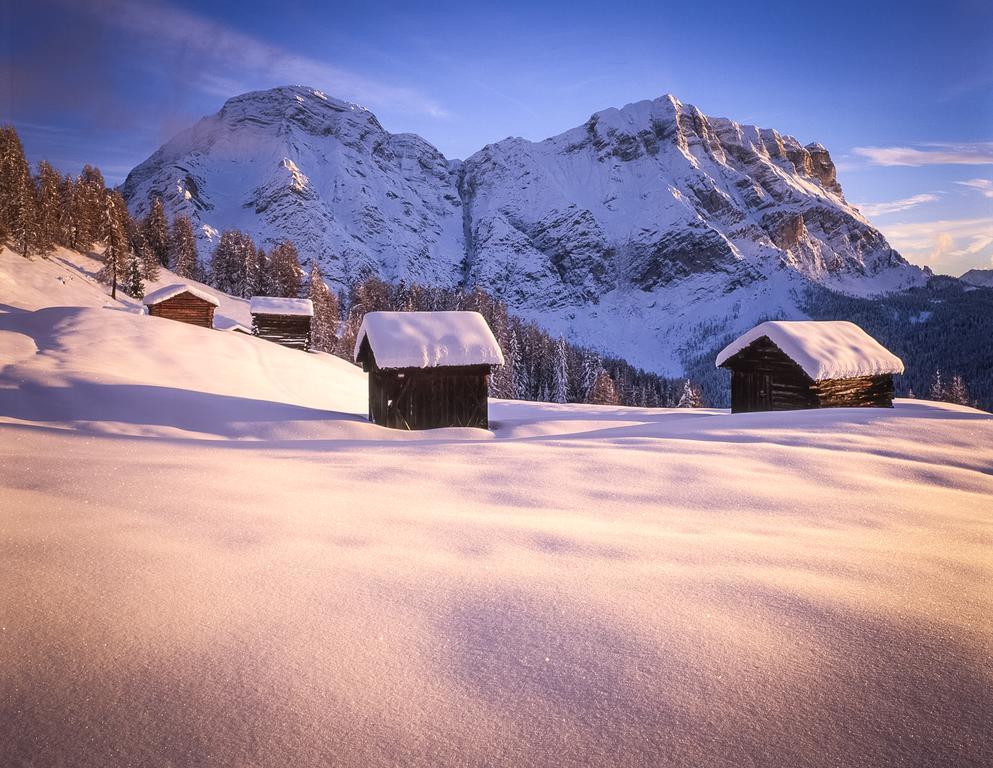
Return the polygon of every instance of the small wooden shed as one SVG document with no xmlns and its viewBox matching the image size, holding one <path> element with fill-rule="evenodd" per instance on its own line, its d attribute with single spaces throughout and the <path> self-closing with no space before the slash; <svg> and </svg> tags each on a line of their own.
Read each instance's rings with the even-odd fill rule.
<svg viewBox="0 0 993 768">
<path fill-rule="evenodd" d="M 488 428 L 488 386 L 491 369 L 505 362 L 499 346 L 484 318 L 477 312 L 448 311 L 444 312 L 372 312 L 365 315 L 356 339 L 354 358 L 369 375 L 369 418 L 373 423 L 396 429 L 424 429 L 454 426 Z"/>
<path fill-rule="evenodd" d="M 856 325 L 845 321 L 768 321 L 757 326 L 730 344 L 717 355 L 716 366 L 731 370 L 731 409 L 733 413 L 830 407 L 891 407 L 893 399 L 893 375 L 903 373 L 903 362 Z"/>
<path fill-rule="evenodd" d="M 219 306 L 219 301 L 215 296 L 200 288 L 187 284 L 178 283 L 163 287 L 144 296 L 143 301 L 149 315 L 160 317 L 209 328 L 213 327 L 214 309 Z"/>
<path fill-rule="evenodd" d="M 261 338 L 272 341 L 291 348 L 309 350 L 311 338 L 311 323 L 313 315 L 313 302 L 308 299 L 255 296 L 250 300 L 250 312 L 252 316 L 252 333 Z"/>
</svg>

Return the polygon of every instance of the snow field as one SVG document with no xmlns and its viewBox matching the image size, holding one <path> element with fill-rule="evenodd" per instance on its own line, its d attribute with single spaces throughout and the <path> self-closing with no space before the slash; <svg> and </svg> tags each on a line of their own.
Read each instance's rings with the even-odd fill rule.
<svg viewBox="0 0 993 768">
<path fill-rule="evenodd" d="M 345 361 L 137 314 L 138 306 L 113 303 L 68 262 L 86 265 L 85 257 L 21 263 L 7 251 L 0 254 L 0 746 L 1 765 L 391 766 L 395 765 L 958 766 L 991 764 L 993 666 L 993 416 L 960 406 L 900 400 L 895 408 L 766 414 L 492 402 L 493 429 L 398 433 L 365 422 L 365 375 Z M 220 314 L 233 318 L 246 304 L 221 295 Z"/>
</svg>

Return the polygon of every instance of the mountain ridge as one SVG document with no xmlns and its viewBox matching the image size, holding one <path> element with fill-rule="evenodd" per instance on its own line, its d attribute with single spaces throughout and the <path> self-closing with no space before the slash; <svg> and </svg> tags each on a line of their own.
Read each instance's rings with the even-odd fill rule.
<svg viewBox="0 0 993 768">
<path fill-rule="evenodd" d="M 367 275 L 450 287 L 479 285 L 517 311 L 578 342 L 620 354 L 647 368 L 673 374 L 684 368 L 687 346 L 702 327 L 735 333 L 764 316 L 804 317 L 801 295 L 812 284 L 860 297 L 924 284 L 930 273 L 908 264 L 844 197 L 829 151 L 815 141 L 806 145 L 777 131 L 710 117 L 670 95 L 595 112 L 584 124 L 538 142 L 512 137 L 491 143 L 464 160 L 450 160 L 421 136 L 388 133 L 370 111 L 303 86 L 289 86 L 232 97 L 220 110 L 172 139 L 130 173 L 122 188 L 133 214 L 143 215 L 152 196 L 161 195 L 170 214 L 190 214 L 199 232 L 203 256 L 221 229 L 239 228 L 267 244 L 286 237 L 295 241 L 305 259 L 319 261 L 328 280 L 342 287 Z M 643 337 L 668 339 L 662 346 Z"/>
</svg>

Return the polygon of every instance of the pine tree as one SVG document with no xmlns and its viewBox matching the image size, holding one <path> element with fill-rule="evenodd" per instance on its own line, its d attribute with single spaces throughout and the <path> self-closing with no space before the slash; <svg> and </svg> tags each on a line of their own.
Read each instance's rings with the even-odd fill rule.
<svg viewBox="0 0 993 768">
<path fill-rule="evenodd" d="M 5 125 L 0 130 L 0 239 L 12 238 L 15 247 L 26 257 L 30 256 L 39 238 L 35 181 L 31 175 L 21 142 L 13 126 Z"/>
<path fill-rule="evenodd" d="M 249 276 L 256 271 L 257 254 L 254 244 L 248 236 L 236 230 L 230 230 L 223 232 L 211 256 L 209 271 L 209 282 L 221 291 L 246 298 L 254 294 L 254 288 L 250 284 L 251 280 Z"/>
<path fill-rule="evenodd" d="M 303 271 L 299 263 L 298 252 L 294 245 L 288 241 L 282 241 L 269 253 L 272 296 L 295 298 L 300 295 Z"/>
<path fill-rule="evenodd" d="M 149 245 L 145 233 L 145 227 L 130 220 L 130 225 L 128 234 L 130 247 L 137 260 L 139 272 L 143 281 L 153 281 L 159 278 L 160 261 Z"/>
<path fill-rule="evenodd" d="M 338 343 L 337 332 L 340 316 L 340 309 L 336 295 L 331 292 L 323 279 L 319 266 L 315 263 L 311 270 L 309 285 L 309 297 L 313 303 L 314 310 L 311 329 L 311 345 L 313 349 L 324 352 L 333 353 Z"/>
<path fill-rule="evenodd" d="M 940 369 L 936 369 L 933 375 L 931 384 L 929 388 L 928 396 L 931 401 L 941 401 L 945 400 L 946 394 L 946 390 Z"/>
<path fill-rule="evenodd" d="M 197 280 L 201 275 L 194 232 L 190 219 L 184 215 L 178 215 L 174 218 L 169 240 L 170 246 L 170 261 L 173 270 L 178 277 Z"/>
<path fill-rule="evenodd" d="M 61 205 L 60 186 L 61 178 L 57 171 L 46 161 L 40 161 L 37 188 L 37 234 L 35 248 L 43 255 L 49 254 L 55 247 L 60 238 L 60 225 Z"/>
<path fill-rule="evenodd" d="M 679 408 L 698 408 L 702 406 L 702 399 L 698 389 L 692 385 L 689 379 L 685 379 L 683 389 L 676 407 Z"/>
<path fill-rule="evenodd" d="M 161 197 L 156 197 L 152 200 L 150 208 L 142 223 L 142 232 L 151 252 L 161 265 L 168 267 L 170 258 L 168 225 Z"/>
<path fill-rule="evenodd" d="M 100 281 L 111 285 L 111 297 L 115 300 L 118 283 L 124 283 L 127 275 L 126 271 L 130 252 L 127 239 L 125 224 L 126 205 L 118 191 L 105 193 L 102 215 L 98 237 L 104 243 L 103 266 L 97 276 Z"/>
</svg>

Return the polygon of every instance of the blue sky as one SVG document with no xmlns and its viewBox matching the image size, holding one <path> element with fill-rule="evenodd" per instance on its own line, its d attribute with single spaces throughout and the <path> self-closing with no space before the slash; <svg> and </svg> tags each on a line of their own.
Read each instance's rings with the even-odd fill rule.
<svg viewBox="0 0 993 768">
<path fill-rule="evenodd" d="M 907 258 L 948 274 L 993 264 L 993 4 L 988 0 L 953 0 L 949 2 L 710 3 L 430 3 L 281 3 L 93 0 L 66 2 L 0 0 L 0 119 L 16 124 L 32 160 L 48 158 L 70 173 L 92 161 L 115 183 L 177 130 L 218 109 L 225 99 L 240 92 L 290 83 L 308 85 L 370 107 L 388 130 L 418 132 L 450 157 L 463 157 L 510 134 L 538 140 L 578 125 L 599 109 L 670 93 L 710 114 L 775 128 L 805 142 L 820 141 L 832 151 L 847 198 L 857 204 Z"/>
</svg>

